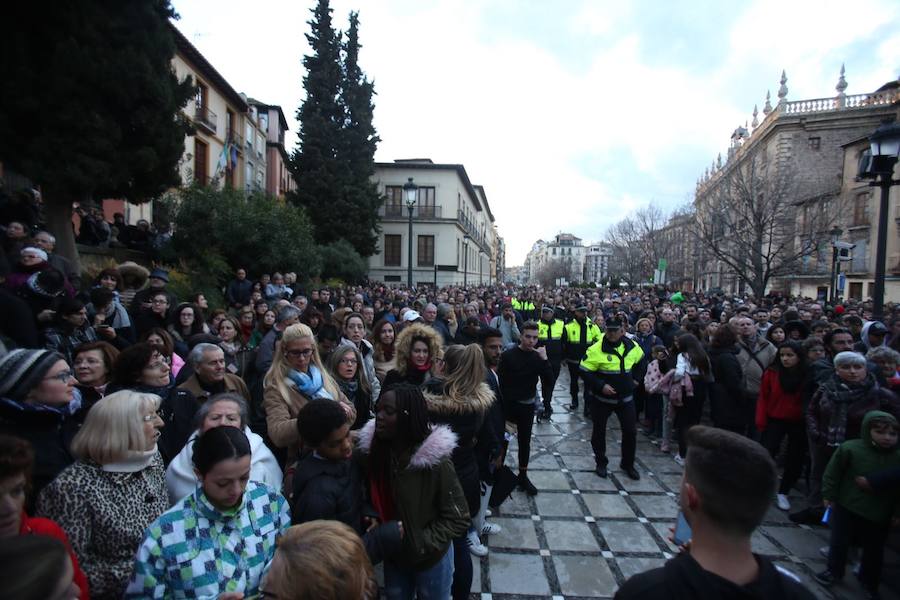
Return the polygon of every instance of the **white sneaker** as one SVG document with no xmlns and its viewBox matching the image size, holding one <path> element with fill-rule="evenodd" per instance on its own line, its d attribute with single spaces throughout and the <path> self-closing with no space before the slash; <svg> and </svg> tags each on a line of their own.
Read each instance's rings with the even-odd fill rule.
<svg viewBox="0 0 900 600">
<path fill-rule="evenodd" d="M 480 557 L 485 557 L 488 553 L 488 548 L 481 543 L 476 532 L 470 530 L 467 535 L 467 544 L 472 555 Z"/>
<path fill-rule="evenodd" d="M 501 533 L 502 529 L 500 525 L 492 523 L 485 522 L 482 528 L 481 532 L 481 536 L 488 535 L 496 535 Z"/>
<path fill-rule="evenodd" d="M 776 503 L 778 508 L 783 511 L 789 511 L 791 508 L 791 506 L 787 495 L 778 493 L 776 499 Z"/>
<path fill-rule="evenodd" d="M 685 463 L 684 458 L 682 458 L 679 454 L 675 454 L 674 456 L 674 460 L 678 465 L 683 467 Z"/>
</svg>

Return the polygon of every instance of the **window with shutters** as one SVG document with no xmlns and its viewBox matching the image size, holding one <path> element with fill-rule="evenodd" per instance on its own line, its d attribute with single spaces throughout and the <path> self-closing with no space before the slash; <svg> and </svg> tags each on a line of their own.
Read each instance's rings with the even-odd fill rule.
<svg viewBox="0 0 900 600">
<path fill-rule="evenodd" d="M 401 235 L 385 234 L 384 237 L 384 266 L 401 266 Z"/>
<path fill-rule="evenodd" d="M 417 243 L 417 265 L 421 267 L 429 267 L 434 266 L 434 235 L 419 235 Z"/>
</svg>

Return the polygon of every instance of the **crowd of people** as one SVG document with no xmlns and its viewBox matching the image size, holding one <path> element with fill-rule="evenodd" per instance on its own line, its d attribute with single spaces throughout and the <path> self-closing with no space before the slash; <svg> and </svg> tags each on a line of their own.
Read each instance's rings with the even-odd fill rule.
<svg viewBox="0 0 900 600">
<path fill-rule="evenodd" d="M 622 427 L 621 471 L 639 480 L 636 437 L 640 429 L 685 470 L 681 504 L 695 531 L 693 557 L 681 570 L 704 569 L 742 587 L 764 577 L 781 582 L 771 564 L 749 553 L 749 537 L 770 504 L 791 511 L 790 491 L 806 476 L 807 504 L 789 515 L 796 522 L 819 523 L 827 509 L 833 526 L 827 569 L 816 577 L 826 586 L 842 578 L 849 545 L 863 547 L 860 577 L 869 593 L 877 594 L 885 539 L 898 504 L 900 315 L 873 316 L 867 303 L 850 302 L 829 306 L 815 301 L 772 296 L 760 299 L 714 294 L 567 288 L 548 290 L 508 285 L 408 289 L 380 285 L 304 288 L 293 273 L 257 274 L 240 267 L 223 288 L 225 306 L 213 308 L 202 294 L 177 299 L 169 288 L 167 270 L 126 263 L 104 269 L 88 280 L 53 255 L 53 241 L 37 232 L 7 248 L 13 259 L 3 275 L 0 379 L 0 531 L 29 556 L 42 558 L 14 575 L 19 589 L 61 589 L 59 598 L 237 598 L 268 594 L 283 598 L 374 598 L 373 565 L 384 564 L 384 594 L 389 598 L 468 598 L 473 576 L 473 558 L 489 553 L 483 539 L 501 530 L 488 519 L 516 487 L 530 496 L 539 492 L 527 475 L 534 424 L 553 419 L 552 394 L 564 362 L 570 377 L 569 412 L 582 412 L 593 421 L 592 445 L 598 477 L 609 477 L 606 428 L 613 413 Z M 736 579 L 719 570 L 704 540 L 716 526 L 733 530 L 753 564 Z M 682 571 L 639 575 L 619 592 L 648 588 Z M 518 459 L 507 466 L 507 448 L 515 437 Z M 784 468 L 776 487 L 775 460 Z"/>
</svg>

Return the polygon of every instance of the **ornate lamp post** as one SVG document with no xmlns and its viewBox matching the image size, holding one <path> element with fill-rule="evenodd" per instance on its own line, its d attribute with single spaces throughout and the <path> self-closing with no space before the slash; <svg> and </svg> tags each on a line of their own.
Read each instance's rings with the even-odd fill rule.
<svg viewBox="0 0 900 600">
<path fill-rule="evenodd" d="M 417 201 L 417 194 L 418 186 L 413 182 L 413 178 L 409 177 L 407 182 L 403 187 L 406 203 L 408 210 L 408 279 L 408 287 L 411 291 L 413 287 L 412 274 L 413 248 L 413 211 Z"/>
<path fill-rule="evenodd" d="M 869 137 L 870 145 L 869 156 L 864 155 L 860 162 L 860 177 L 872 179 L 871 186 L 880 188 L 881 192 L 880 202 L 876 256 L 874 302 L 873 310 L 875 319 L 882 319 L 884 315 L 885 276 L 887 232 L 890 188 L 898 184 L 900 180 L 893 179 L 893 171 L 900 155 L 900 126 L 896 123 L 884 123 Z"/>
</svg>

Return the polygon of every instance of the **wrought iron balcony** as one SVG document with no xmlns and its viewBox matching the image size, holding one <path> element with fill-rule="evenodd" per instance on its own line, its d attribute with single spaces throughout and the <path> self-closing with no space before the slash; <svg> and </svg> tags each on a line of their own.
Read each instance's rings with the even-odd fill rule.
<svg viewBox="0 0 900 600">
<path fill-rule="evenodd" d="M 195 106 L 195 112 L 194 119 L 197 124 L 205 128 L 209 133 L 214 134 L 217 132 L 217 115 L 207 107 L 199 106 Z"/>
<path fill-rule="evenodd" d="M 442 206 L 423 205 L 423 206 L 417 205 L 413 207 L 413 219 L 433 219 L 442 218 Z M 405 205 L 385 204 L 380 207 L 378 212 L 379 216 L 387 218 L 398 218 L 407 219 L 409 215 L 408 209 Z"/>
</svg>

